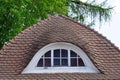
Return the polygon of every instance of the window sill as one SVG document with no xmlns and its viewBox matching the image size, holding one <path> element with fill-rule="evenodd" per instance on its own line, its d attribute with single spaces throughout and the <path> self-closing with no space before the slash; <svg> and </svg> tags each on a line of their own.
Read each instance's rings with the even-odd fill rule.
<svg viewBox="0 0 120 80">
<path fill-rule="evenodd" d="M 36 67 L 34 69 L 28 70 L 24 70 L 22 74 L 31 73 L 94 73 L 97 71 L 92 69 L 91 68 L 85 67 L 48 67 L 44 68 Z M 99 73 L 99 72 L 98 71 L 98 73 Z"/>
</svg>

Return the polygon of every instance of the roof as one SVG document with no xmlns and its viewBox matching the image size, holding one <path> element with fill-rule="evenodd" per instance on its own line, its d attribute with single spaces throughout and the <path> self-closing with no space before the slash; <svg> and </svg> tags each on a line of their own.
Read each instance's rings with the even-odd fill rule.
<svg viewBox="0 0 120 80">
<path fill-rule="evenodd" d="M 117 47 L 104 37 L 100 34 L 92 29 L 81 24 L 69 18 L 62 15 L 59 15 L 57 14 L 39 22 L 30 27 L 26 29 L 20 33 L 14 38 L 7 43 L 0 51 L 0 79 L 49 79 L 53 80 L 69 79 L 91 79 L 120 79 L 120 51 Z M 28 64 L 37 51 L 46 45 L 54 42 L 68 42 L 76 45 L 85 51 L 91 60 L 100 72 L 99 74 L 93 73 L 64 73 L 44 74 L 21 74 L 21 73 Z"/>
</svg>

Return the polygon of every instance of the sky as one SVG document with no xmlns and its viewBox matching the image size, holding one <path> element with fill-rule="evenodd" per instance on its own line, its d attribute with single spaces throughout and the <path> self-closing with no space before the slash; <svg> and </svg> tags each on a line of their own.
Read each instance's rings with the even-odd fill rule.
<svg viewBox="0 0 120 80">
<path fill-rule="evenodd" d="M 120 49 L 120 0 L 109 0 L 107 1 L 108 5 L 109 5 L 115 8 L 113 9 L 112 13 L 111 21 L 109 22 L 107 22 L 103 24 L 101 25 L 103 26 L 95 25 L 94 29 L 104 36 L 113 43 Z M 105 0 L 98 0 L 96 1 L 98 2 L 102 1 L 101 2 Z M 85 1 L 87 0 L 82 0 Z"/>
<path fill-rule="evenodd" d="M 112 13 L 112 17 L 110 22 L 108 22 L 105 24 L 101 26 L 101 28 L 98 27 L 98 26 L 94 28 L 96 30 L 103 35 L 118 47 L 119 47 L 120 50 L 120 0 L 108 0 L 108 4 L 114 7 L 114 9 Z"/>
</svg>

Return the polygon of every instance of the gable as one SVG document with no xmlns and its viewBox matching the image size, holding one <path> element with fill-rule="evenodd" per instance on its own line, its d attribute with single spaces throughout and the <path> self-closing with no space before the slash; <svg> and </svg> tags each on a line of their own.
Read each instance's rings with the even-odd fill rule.
<svg viewBox="0 0 120 80">
<path fill-rule="evenodd" d="M 28 64 L 37 51 L 47 44 L 57 42 L 66 42 L 74 44 L 82 49 L 83 49 L 83 51 L 87 53 L 88 56 L 97 68 L 101 72 L 102 76 L 104 74 L 110 76 L 114 75 L 116 76 L 120 74 L 120 52 L 112 43 L 102 36 L 93 30 L 89 28 L 70 19 L 60 15 L 57 15 L 50 17 L 30 27 L 23 31 L 19 34 L 1 49 L 0 54 L 0 75 L 9 75 L 9 74 L 13 75 L 15 74 L 20 75 L 21 73 Z M 87 75 L 86 73 L 85 75 Z"/>
</svg>

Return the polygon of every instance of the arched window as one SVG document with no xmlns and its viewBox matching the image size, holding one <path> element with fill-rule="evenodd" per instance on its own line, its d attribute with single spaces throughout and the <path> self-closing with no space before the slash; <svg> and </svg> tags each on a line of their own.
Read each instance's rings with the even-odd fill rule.
<svg viewBox="0 0 120 80">
<path fill-rule="evenodd" d="M 90 60 L 84 51 L 78 47 L 72 44 L 63 42 L 55 42 L 57 43 L 52 43 L 47 45 L 38 51 L 32 59 L 28 65 L 24 70 L 22 73 L 68 73 L 72 72 L 73 74 L 73 72 L 86 73 L 99 73 L 99 71 L 97 69 Z"/>
</svg>

